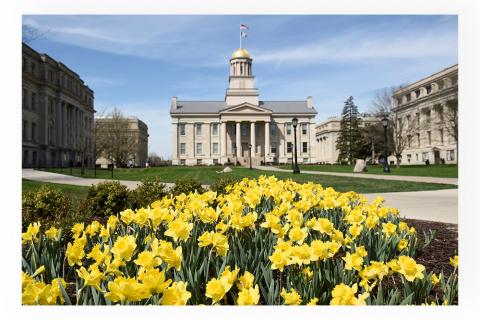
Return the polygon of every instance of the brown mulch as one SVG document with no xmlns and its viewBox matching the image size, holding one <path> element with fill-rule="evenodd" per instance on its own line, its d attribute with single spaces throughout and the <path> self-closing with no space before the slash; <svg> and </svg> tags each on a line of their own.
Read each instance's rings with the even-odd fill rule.
<svg viewBox="0 0 480 320">
<path fill-rule="evenodd" d="M 447 276 L 453 272 L 453 267 L 449 264 L 450 258 L 458 254 L 458 225 L 454 224 L 435 222 L 422 220 L 407 219 L 403 220 L 410 226 L 412 226 L 416 229 L 419 242 L 419 250 L 417 255 L 415 258 L 417 262 L 422 264 L 426 267 L 426 271 L 438 273 L 442 271 Z M 423 231 L 428 232 L 429 228 L 436 231 L 436 235 L 435 237 L 428 247 L 423 250 L 424 236 Z"/>
</svg>

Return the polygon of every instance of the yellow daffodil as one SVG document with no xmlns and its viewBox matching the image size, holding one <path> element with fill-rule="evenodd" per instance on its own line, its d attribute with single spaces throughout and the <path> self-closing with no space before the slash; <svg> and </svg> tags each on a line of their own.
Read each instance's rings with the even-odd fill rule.
<svg viewBox="0 0 480 320">
<path fill-rule="evenodd" d="M 131 257 L 132 259 L 133 252 L 137 246 L 136 244 L 135 237 L 131 235 L 126 235 L 128 236 L 118 237 L 116 240 L 111 251 L 115 256 L 117 258 L 121 259 L 125 261 L 130 261 Z"/>
<path fill-rule="evenodd" d="M 238 305 L 257 305 L 259 302 L 260 297 L 258 284 L 254 286 L 256 287 L 244 288 L 239 292 L 237 302 Z"/>
<path fill-rule="evenodd" d="M 287 305 L 300 305 L 302 301 L 302 299 L 299 293 L 293 288 L 292 287 L 288 293 L 285 289 L 286 288 L 282 288 L 280 296 L 284 299 L 284 304 Z"/>
<path fill-rule="evenodd" d="M 186 305 L 188 301 L 191 297 L 191 293 L 187 289 L 187 283 L 183 282 L 175 282 L 163 292 L 163 297 L 161 303 L 163 305 Z"/>
<path fill-rule="evenodd" d="M 411 282 L 418 278 L 419 279 L 423 279 L 424 275 L 423 273 L 425 269 L 424 265 L 418 264 L 417 264 L 415 260 L 413 258 L 406 256 L 400 256 L 398 259 L 399 270 L 397 271 L 400 273 L 404 276 L 406 280 Z"/>
<path fill-rule="evenodd" d="M 56 240 L 58 235 L 58 231 L 59 231 L 56 227 L 52 226 L 46 232 L 45 230 L 45 235 L 46 235 L 48 239 L 52 240 Z"/>
<path fill-rule="evenodd" d="M 345 284 L 341 283 L 341 284 L 335 286 L 332 292 L 332 300 L 330 301 L 330 305 L 366 305 L 365 299 L 370 295 L 367 293 L 362 294 L 357 297 L 354 295 L 357 293 L 358 287 L 356 283 L 351 287 Z"/>
</svg>

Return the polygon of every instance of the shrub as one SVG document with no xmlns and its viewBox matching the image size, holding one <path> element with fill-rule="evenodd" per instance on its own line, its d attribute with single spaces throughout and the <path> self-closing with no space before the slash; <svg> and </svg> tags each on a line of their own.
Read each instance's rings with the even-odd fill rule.
<svg viewBox="0 0 480 320">
<path fill-rule="evenodd" d="M 44 225 L 48 226 L 53 225 L 59 226 L 64 219 L 69 215 L 72 205 L 70 198 L 59 189 L 53 188 L 46 186 L 42 186 L 37 191 L 27 192 L 23 193 L 22 200 L 22 227 L 24 228 L 34 221 L 38 221 Z"/>
<path fill-rule="evenodd" d="M 159 176 L 154 178 L 149 178 L 142 180 L 142 182 L 136 189 L 131 192 L 131 203 L 133 208 L 137 208 L 150 206 L 152 202 L 160 199 L 167 195 L 166 185 L 161 182 Z"/>
<path fill-rule="evenodd" d="M 183 193 L 187 194 L 197 192 L 197 193 L 201 193 L 205 192 L 200 182 L 194 179 L 188 178 L 184 179 L 179 179 L 175 181 L 175 185 L 174 186 L 171 190 L 170 192 L 175 196 Z"/>
<path fill-rule="evenodd" d="M 102 216 L 108 216 L 119 212 L 129 207 L 130 206 L 129 191 L 126 186 L 117 181 L 107 181 L 96 185 L 92 185 L 88 190 L 87 196 L 85 200 L 86 204 L 84 205 L 85 209 L 89 215 Z"/>
<path fill-rule="evenodd" d="M 219 179 L 218 179 L 212 184 L 210 186 L 210 190 L 216 192 L 218 193 L 216 194 L 225 194 L 227 193 L 226 188 L 229 185 L 233 185 L 238 182 L 238 179 L 237 179 L 230 177 L 223 177 Z"/>
</svg>

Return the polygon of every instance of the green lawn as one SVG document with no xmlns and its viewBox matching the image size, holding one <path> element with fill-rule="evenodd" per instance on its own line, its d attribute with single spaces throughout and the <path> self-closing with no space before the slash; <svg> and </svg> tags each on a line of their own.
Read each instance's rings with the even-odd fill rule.
<svg viewBox="0 0 480 320">
<path fill-rule="evenodd" d="M 41 182 L 33 181 L 25 179 L 22 179 L 22 192 L 36 191 L 38 189 L 43 185 L 48 185 L 46 186 L 52 187 L 59 188 L 69 196 L 75 204 L 79 204 L 80 202 L 84 200 L 87 194 L 88 187 L 62 184 L 50 183 Z"/>
<path fill-rule="evenodd" d="M 458 178 L 458 165 L 421 165 L 401 166 L 398 168 L 395 166 L 390 166 L 391 173 L 383 173 L 383 167 L 379 165 L 369 165 L 366 173 L 371 174 L 380 174 L 410 176 L 424 176 L 433 177 Z M 315 171 L 332 172 L 353 173 L 354 166 L 344 165 L 330 165 L 327 164 L 323 165 L 299 165 L 300 170 L 308 170 Z M 283 169 L 291 169 L 291 165 L 278 166 Z"/>
<path fill-rule="evenodd" d="M 407 191 L 433 190 L 453 188 L 458 188 L 454 185 L 399 181 L 379 180 L 321 175 L 305 174 L 295 175 L 291 173 L 283 172 L 274 172 L 258 170 L 241 167 L 233 167 L 233 172 L 218 174 L 222 167 L 216 166 L 195 167 L 179 166 L 172 166 L 170 167 L 163 167 L 124 169 L 115 169 L 113 175 L 114 179 L 140 181 L 145 178 L 158 176 L 164 182 L 174 182 L 178 179 L 187 178 L 192 178 L 197 180 L 204 184 L 211 184 L 216 180 L 222 177 L 229 177 L 240 179 L 245 177 L 252 178 L 257 178 L 261 175 L 274 175 L 280 179 L 292 179 L 299 182 L 306 182 L 310 181 L 321 184 L 326 187 L 330 186 L 341 192 L 349 191 L 353 190 L 360 193 L 396 192 Z M 105 171 L 97 171 L 97 178 L 111 179 L 111 172 Z M 93 170 L 87 170 L 85 177 L 93 177 Z M 80 170 L 72 170 L 73 175 L 80 175 Z M 64 169 L 62 173 L 69 174 L 70 169 Z M 49 171 L 62 172 L 62 170 L 56 169 L 49 169 Z"/>
</svg>

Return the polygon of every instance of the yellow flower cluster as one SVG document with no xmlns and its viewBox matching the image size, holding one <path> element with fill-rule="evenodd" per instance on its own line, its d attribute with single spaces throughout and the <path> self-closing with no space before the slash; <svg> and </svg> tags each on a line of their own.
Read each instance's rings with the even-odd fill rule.
<svg viewBox="0 0 480 320">
<path fill-rule="evenodd" d="M 410 282 L 424 279 L 425 268 L 411 257 L 411 248 L 416 242 L 416 231 L 398 218 L 398 210 L 382 206 L 383 201 L 380 197 L 369 203 L 366 198 L 354 192 L 341 193 L 314 183 L 299 184 L 289 180 L 284 181 L 262 175 L 259 179 L 245 179 L 226 188 L 226 195 L 213 192 L 183 194 L 159 199 L 146 208 L 128 209 L 111 216 L 104 224 L 94 221 L 88 225 L 77 223 L 71 228 L 71 240 L 67 245 L 64 256 L 69 268 L 75 271 L 70 273 L 55 269 L 56 274 L 73 274 L 81 287 L 76 294 L 79 303 L 101 303 L 182 305 L 195 303 L 252 305 L 269 303 L 283 303 L 289 305 L 346 304 L 365 305 L 369 296 L 385 277 L 396 275 Z M 24 273 L 23 304 L 50 304 L 64 302 L 56 280 L 47 285 Z M 43 236 L 50 241 L 58 241 L 62 231 L 52 228 L 40 234 L 40 224 L 33 224 L 21 235 L 24 246 L 35 246 Z M 328 295 L 322 297 L 307 287 L 321 281 L 330 288 Z M 439 282 L 438 278 L 426 278 L 435 285 Z M 451 263 L 458 266 L 457 256 Z"/>
</svg>

